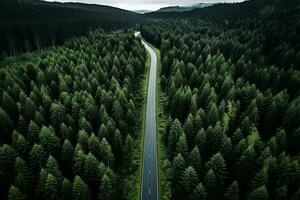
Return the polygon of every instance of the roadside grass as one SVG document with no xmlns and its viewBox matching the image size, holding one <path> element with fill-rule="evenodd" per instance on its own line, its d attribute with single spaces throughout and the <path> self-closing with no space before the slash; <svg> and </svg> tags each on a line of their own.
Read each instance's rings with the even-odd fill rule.
<svg viewBox="0 0 300 200">
<path fill-rule="evenodd" d="M 162 92 L 160 84 L 160 75 L 162 66 L 161 63 L 161 57 L 160 50 L 144 40 L 148 45 L 152 47 L 155 52 L 157 56 L 157 75 L 156 92 L 157 90 L 156 99 L 156 108 L 157 120 L 156 118 L 157 124 L 157 137 L 158 161 L 158 168 L 159 174 L 158 172 L 159 195 L 159 199 L 162 200 L 169 200 L 171 197 L 171 191 L 170 182 L 169 184 L 167 175 L 163 169 L 164 162 L 167 158 L 167 154 L 166 147 L 163 142 L 163 134 L 165 134 L 167 122 L 167 117 L 164 111 L 165 106 L 167 101 L 166 95 Z"/>
<path fill-rule="evenodd" d="M 137 166 L 137 170 L 133 173 L 126 179 L 125 177 L 124 181 L 124 185 L 126 188 L 124 192 L 124 196 L 128 199 L 133 200 L 138 200 L 142 197 L 140 195 L 141 187 L 142 165 L 143 164 L 144 134 L 145 123 L 146 107 L 147 94 L 148 86 L 149 73 L 151 60 L 150 54 L 146 51 L 147 54 L 146 63 L 145 62 L 147 74 L 146 72 L 142 83 L 142 100 L 140 108 L 139 128 L 137 133 L 137 137 L 134 142 L 134 148 L 133 157 L 131 163 L 132 165 L 136 165 Z"/>
</svg>

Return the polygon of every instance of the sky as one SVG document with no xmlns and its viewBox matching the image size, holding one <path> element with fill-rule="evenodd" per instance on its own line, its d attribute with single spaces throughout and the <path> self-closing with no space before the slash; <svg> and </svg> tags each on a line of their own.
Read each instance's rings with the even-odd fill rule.
<svg viewBox="0 0 300 200">
<path fill-rule="evenodd" d="M 183 6 L 190 5 L 198 3 L 208 3 L 225 2 L 229 3 L 230 2 L 241 2 L 245 0 L 192 0 L 49 0 L 49 1 L 70 2 L 77 2 L 88 3 L 93 4 L 108 5 L 128 10 L 156 10 L 162 7 L 171 6 L 176 6 L 178 5 Z"/>
</svg>

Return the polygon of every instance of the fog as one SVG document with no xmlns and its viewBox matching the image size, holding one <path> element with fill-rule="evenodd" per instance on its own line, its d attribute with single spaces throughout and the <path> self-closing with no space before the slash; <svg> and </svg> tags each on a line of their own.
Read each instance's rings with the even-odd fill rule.
<svg viewBox="0 0 300 200">
<path fill-rule="evenodd" d="M 174 6 L 178 5 L 182 6 L 191 5 L 199 3 L 208 3 L 225 2 L 229 3 L 230 2 L 241 2 L 245 0 L 207 0 L 203 1 L 199 0 L 56 0 L 54 1 L 65 2 L 77 2 L 88 3 L 93 4 L 108 5 L 125 9 L 130 10 L 156 10 L 162 7 L 170 6 Z"/>
</svg>

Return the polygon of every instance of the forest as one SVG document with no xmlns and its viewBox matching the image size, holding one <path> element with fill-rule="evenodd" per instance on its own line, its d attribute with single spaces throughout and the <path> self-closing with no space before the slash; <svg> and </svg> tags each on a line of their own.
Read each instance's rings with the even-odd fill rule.
<svg viewBox="0 0 300 200">
<path fill-rule="evenodd" d="M 281 4 L 274 4 L 272 8 L 260 7 L 250 11 L 253 15 L 248 15 L 235 8 L 231 12 L 231 20 L 221 21 L 207 20 L 192 18 L 179 19 L 172 14 L 151 13 L 158 18 L 142 27 L 141 31 L 144 38 L 157 46 L 162 53 L 161 89 L 166 96 L 165 111 L 168 117 L 163 137 L 163 141 L 168 155 L 163 164 L 163 169 L 170 188 L 170 194 L 165 193 L 162 199 L 189 199 L 193 200 L 206 199 L 225 199 L 230 200 L 245 199 L 249 200 L 286 199 L 300 199 L 300 168 L 299 164 L 300 120 L 300 77 L 299 66 L 300 50 L 299 45 L 300 21 L 299 2 L 298 7 L 294 4 L 283 9 Z M 272 11 L 264 17 L 259 13 L 267 8 Z M 211 13 L 214 8 L 218 12 L 220 8 L 212 6 L 208 8 Z M 244 4 L 250 4 L 254 2 L 250 1 Z M 244 15 L 243 20 L 238 17 Z"/>
<path fill-rule="evenodd" d="M 106 30 L 113 30 L 129 28 L 143 21 L 143 17 L 138 14 L 132 12 L 111 7 L 98 5 L 77 3 L 69 3 L 47 2 L 35 0 L 26 0 L 22 1 L 18 0 L 0 0 L 0 36 L 1 40 L 0 47 L 0 60 L 7 56 L 13 56 L 35 50 L 43 50 L 50 46 L 57 45 L 62 45 L 65 41 L 73 36 L 78 36 L 87 35 L 92 30 L 99 28 Z"/>
<path fill-rule="evenodd" d="M 140 39 L 133 35 L 134 30 L 139 30 L 143 39 L 155 47 L 158 56 L 157 111 L 158 142 L 159 200 L 300 200 L 300 19 L 300 0 L 251 0 L 240 3 L 222 3 L 185 12 L 153 12 L 142 15 L 111 7 L 77 3 L 59 3 L 55 2 L 4 0 L 0 3 L 0 113 L 0 199 L 17 200 L 95 200 L 140 199 L 142 146 L 145 105 L 149 56 Z"/>
<path fill-rule="evenodd" d="M 116 191 L 123 189 L 121 176 L 132 171 L 131 159 L 133 151 L 133 142 L 136 137 L 137 122 L 139 117 L 140 82 L 144 75 L 146 55 L 140 41 L 135 39 L 133 33 L 120 31 L 108 33 L 101 31 L 95 31 L 84 37 L 70 39 L 65 45 L 43 53 L 32 61 L 16 63 L 12 66 L 0 69 L 1 100 L 0 113 L 0 186 L 0 199 L 35 199 L 39 200 L 56 199 L 74 199 L 78 200 L 97 199 L 120 199 L 121 193 Z"/>
</svg>

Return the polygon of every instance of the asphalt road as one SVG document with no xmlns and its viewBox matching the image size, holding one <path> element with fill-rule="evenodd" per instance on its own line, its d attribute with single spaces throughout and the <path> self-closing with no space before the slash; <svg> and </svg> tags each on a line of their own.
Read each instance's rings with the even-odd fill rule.
<svg viewBox="0 0 300 200">
<path fill-rule="evenodd" d="M 142 42 L 146 49 L 151 55 L 151 64 L 148 82 L 147 98 L 146 111 L 145 126 L 144 141 L 143 164 L 142 177 L 141 200 L 158 200 L 158 182 L 157 159 L 157 153 L 156 122 L 156 88 L 157 56 L 153 49 L 146 43 L 143 40 Z M 138 32 L 134 33 L 137 37 Z"/>
</svg>

